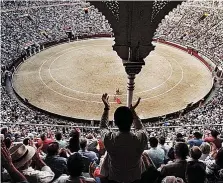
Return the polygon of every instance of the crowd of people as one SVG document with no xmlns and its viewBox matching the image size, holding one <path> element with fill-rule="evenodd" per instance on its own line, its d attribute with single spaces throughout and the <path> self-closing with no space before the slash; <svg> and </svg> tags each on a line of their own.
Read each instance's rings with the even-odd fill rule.
<svg viewBox="0 0 223 183">
<path fill-rule="evenodd" d="M 157 38 L 161 38 L 165 40 L 174 42 L 184 46 L 191 47 L 198 51 L 198 52 L 214 61 L 217 66 L 223 66 L 223 39 L 222 35 L 223 29 L 223 21 L 222 23 L 223 15 L 223 8 L 222 1 L 188 1 L 184 2 L 167 15 L 162 21 L 157 29 L 155 36 Z"/>
<path fill-rule="evenodd" d="M 1 60 L 3 65 L 2 66 L 11 64 L 15 56 L 19 54 L 21 50 L 17 49 L 17 53 L 13 48 L 17 38 L 19 47 L 22 48 L 22 44 L 28 41 L 32 41 L 40 43 L 46 41 L 46 37 L 40 34 L 40 30 L 48 30 L 52 32 L 49 35 L 49 39 L 57 39 L 66 35 L 63 29 L 67 25 L 72 26 L 72 30 L 82 31 L 77 34 L 83 34 L 86 29 L 83 27 L 76 27 L 77 25 L 88 24 L 91 34 L 94 28 L 96 32 L 111 31 L 108 23 L 98 10 L 86 3 L 79 1 L 49 1 L 47 5 L 41 1 L 26 1 L 26 3 L 18 1 L 2 1 L 1 5 L 3 10 L 1 13 L 2 15 L 2 56 Z M 69 121 L 56 118 L 28 108 L 20 104 L 17 100 L 12 98 L 7 92 L 4 85 L 0 87 L 2 92 L 1 99 L 1 122 L 7 123 L 42 124 L 59 124 L 76 125 L 75 121 Z M 218 87 L 214 97 L 206 104 L 181 116 L 180 118 L 174 119 L 165 119 L 161 124 L 153 123 L 147 123 L 145 127 L 164 126 L 165 123 L 172 126 L 195 125 L 206 125 L 221 124 L 223 116 L 223 87 Z M 191 16 L 194 8 L 198 6 L 191 6 L 199 2 L 195 2 L 191 3 L 190 1 L 185 4 L 179 6 L 164 19 L 158 29 L 160 35 L 168 35 L 167 33 L 170 29 L 174 30 L 180 30 L 180 28 L 177 29 L 173 26 L 177 24 L 177 20 L 182 19 L 180 25 L 185 25 L 192 21 Z M 205 19 L 195 26 L 198 31 L 200 26 L 208 25 L 206 26 L 209 28 L 218 22 L 221 16 L 222 8 L 217 8 Z M 210 7 L 210 4 L 204 4 L 204 6 L 198 5 L 200 8 L 211 11 L 206 6 Z M 169 134 L 168 140 L 172 138 L 172 134 L 170 129 Z M 183 129 L 186 135 L 190 127 Z M 83 9 L 84 7 L 88 7 L 87 14 Z M 194 12 L 200 15 L 200 9 Z M 29 16 L 22 17 L 26 12 Z M 176 133 L 175 128 L 172 128 L 173 133 Z M 222 37 L 219 32 L 216 36 Z M 219 126 L 219 131 L 222 131 L 221 126 Z M 30 37 L 29 35 L 33 35 L 35 37 Z M 217 49 L 215 50 L 222 51 L 221 49 Z M 179 34 L 176 32 L 171 34 Z M 3 51 L 7 49 L 7 53 Z M 0 71 L 5 71 L 5 68 Z M 157 130 L 157 133 L 162 132 Z M 78 123 L 80 125 L 86 125 Z"/>
<path fill-rule="evenodd" d="M 30 183 L 50 182 L 61 183 L 75 182 L 79 183 L 84 182 L 98 183 L 109 182 L 115 183 L 120 182 L 134 182 L 174 183 L 178 182 L 185 183 L 221 183 L 223 180 L 223 150 L 222 145 L 223 139 L 219 138 L 219 132 L 215 129 L 202 131 L 201 129 L 197 129 L 191 130 L 192 136 L 186 136 L 179 132 L 173 138 L 171 142 L 167 142 L 165 134 L 161 135 L 155 134 L 147 130 L 142 123 L 135 110 L 140 103 L 140 99 L 133 105 L 129 108 L 124 106 L 117 108 L 114 114 L 114 123 L 118 127 L 115 131 L 108 128 L 109 122 L 109 114 L 110 106 L 107 93 L 102 95 L 102 100 L 104 104 L 104 109 L 100 123 L 99 128 L 93 131 L 84 130 L 74 127 L 64 128 L 52 127 L 45 131 L 47 127 L 43 126 L 35 128 L 27 128 L 27 126 L 9 126 L 1 128 L 1 142 L 2 182 L 7 181 Z M 130 130 L 133 125 L 135 130 Z"/>
<path fill-rule="evenodd" d="M 75 37 L 85 35 L 107 34 L 111 34 L 112 30 L 108 22 L 102 14 L 93 6 L 83 1 L 31 1 L 14 1 L 2 0 L 1 3 L 1 51 L 1 64 L 7 66 L 5 67 L 12 65 L 14 60 L 26 52 L 27 45 L 35 45 L 33 44 L 41 45 L 47 42 L 60 40 L 67 37 L 66 31 L 71 31 Z"/>
</svg>

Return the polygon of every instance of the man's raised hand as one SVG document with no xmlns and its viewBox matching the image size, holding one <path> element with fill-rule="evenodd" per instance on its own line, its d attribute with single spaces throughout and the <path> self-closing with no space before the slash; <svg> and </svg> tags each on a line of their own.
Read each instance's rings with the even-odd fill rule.
<svg viewBox="0 0 223 183">
<path fill-rule="evenodd" d="M 137 106 L 139 105 L 141 98 L 139 97 L 137 101 L 134 105 L 131 105 L 130 109 L 134 111 Z"/>
<path fill-rule="evenodd" d="M 108 100 L 109 98 L 108 94 L 106 93 L 102 95 L 102 100 L 104 104 L 105 108 L 106 108 L 110 109 L 110 105 Z"/>
</svg>

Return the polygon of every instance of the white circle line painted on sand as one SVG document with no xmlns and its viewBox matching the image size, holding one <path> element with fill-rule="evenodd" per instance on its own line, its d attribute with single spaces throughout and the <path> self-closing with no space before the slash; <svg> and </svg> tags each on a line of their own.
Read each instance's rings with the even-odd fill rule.
<svg viewBox="0 0 223 183">
<path fill-rule="evenodd" d="M 48 88 L 54 92 L 60 95 L 71 99 L 80 101 L 84 102 L 97 103 L 101 103 L 103 102 L 96 101 L 92 101 L 84 100 L 73 97 L 66 95 L 63 94 L 56 91 L 48 86 L 43 80 L 40 73 L 42 69 L 42 66 L 49 60 L 47 59 L 46 58 L 45 62 L 43 62 L 39 69 L 39 76 L 41 80 L 42 83 Z M 179 82 L 171 88 L 168 90 L 158 95 L 142 99 L 142 102 L 144 99 L 144 101 L 149 99 L 158 97 L 163 95 L 169 92 L 173 89 L 178 85 L 180 84 L 180 83 L 183 79 L 183 70 L 180 64 L 179 63 L 179 62 L 174 59 L 173 60 L 180 66 L 181 70 L 182 76 Z M 74 48 L 70 48 L 66 50 L 72 49 Z M 117 103 L 115 102 L 109 102 L 112 103 Z M 123 102 L 124 104 L 127 102 Z M 52 57 L 51 55 L 50 59 Z"/>
<path fill-rule="evenodd" d="M 83 100 L 76 98 L 65 95 L 56 91 L 48 86 L 43 80 L 41 75 L 41 71 L 43 66 L 48 60 L 54 56 L 54 54 L 51 55 L 53 56 L 51 56 L 47 59 L 44 60 L 44 61 L 39 68 L 38 74 L 39 72 L 39 77 L 42 83 L 49 89 L 55 93 L 57 93 L 57 94 L 62 96 L 68 98 L 75 100 L 81 101 L 84 102 L 98 103 L 102 103 L 104 102 L 95 101 L 91 101 Z M 74 47 L 66 49 L 65 50 L 67 50 L 74 49 L 72 48 Z M 65 51 L 63 50 L 57 53 L 57 54 L 63 51 Z"/>
<path fill-rule="evenodd" d="M 51 68 L 55 61 L 59 59 L 59 58 L 65 54 L 69 53 L 70 52 L 74 50 L 70 50 L 55 58 L 51 63 L 48 70 L 51 78 L 59 85 L 69 90 L 77 93 L 81 93 L 87 95 L 101 96 L 104 93 L 96 94 L 87 92 L 79 91 L 75 89 L 72 89 L 64 85 L 59 82 L 53 77 L 51 72 Z M 171 70 L 170 74 L 167 79 L 160 84 L 147 90 L 146 90 L 139 92 L 135 92 L 135 95 L 145 93 L 151 91 L 160 87 L 166 83 L 171 77 L 173 73 L 173 68 L 170 62 L 167 59 L 168 64 L 169 62 L 169 68 L 170 66 Z M 119 95 L 122 96 L 127 96 L 127 94 L 121 94 L 123 95 Z M 116 95 L 109 95 L 113 97 Z M 78 48 L 77 50 L 79 50 Z"/>
<path fill-rule="evenodd" d="M 158 95 L 151 97 L 146 98 L 144 99 L 140 99 L 143 101 L 158 97 L 163 95 L 171 91 L 181 83 L 183 79 L 184 74 L 183 69 L 182 67 L 176 59 L 172 58 L 180 67 L 181 71 L 181 78 L 177 83 L 177 84 L 173 86 L 173 87 L 166 91 Z"/>
</svg>

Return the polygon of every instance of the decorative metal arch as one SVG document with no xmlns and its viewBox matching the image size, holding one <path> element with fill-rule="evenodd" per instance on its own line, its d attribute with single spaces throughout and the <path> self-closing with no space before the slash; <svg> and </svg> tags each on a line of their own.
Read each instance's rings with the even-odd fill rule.
<svg viewBox="0 0 223 183">
<path fill-rule="evenodd" d="M 109 1 L 88 1 L 93 5 L 101 11 L 109 22 L 113 30 L 115 41 L 113 48 L 117 53 L 122 60 L 129 79 L 128 86 L 128 101 L 127 103 L 129 107 L 132 102 L 135 75 L 139 73 L 143 65 L 145 65 L 144 60 L 154 48 L 152 44 L 152 39 L 157 28 L 162 19 L 174 8 L 176 8 L 182 1 L 130 1 L 117 1 L 111 0 Z"/>
</svg>

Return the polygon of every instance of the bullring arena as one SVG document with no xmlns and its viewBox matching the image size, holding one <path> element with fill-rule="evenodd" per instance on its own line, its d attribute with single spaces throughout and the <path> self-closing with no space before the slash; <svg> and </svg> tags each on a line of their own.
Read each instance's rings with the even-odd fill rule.
<svg viewBox="0 0 223 183">
<path fill-rule="evenodd" d="M 113 42 L 113 38 L 99 38 L 77 41 L 58 45 L 45 50 L 31 57 L 22 63 L 17 69 L 13 77 L 13 86 L 15 90 L 22 98 L 26 98 L 33 105 L 44 110 L 64 116 L 82 119 L 97 120 L 101 118 L 103 107 L 101 100 L 101 95 L 106 92 L 109 94 L 111 106 L 110 119 L 114 119 L 112 115 L 115 109 L 121 105 L 126 105 L 127 91 L 127 75 L 121 60 L 112 49 Z M 134 101 L 140 96 L 142 100 L 137 110 L 142 119 L 160 116 L 178 111 L 185 108 L 189 103 L 195 103 L 207 95 L 211 89 L 213 84 L 212 79 L 212 74 L 205 64 L 196 58 L 181 50 L 161 43 L 153 43 L 156 44 L 155 50 L 145 59 L 146 63 L 141 72 L 137 75 L 135 80 Z M 117 87 L 120 91 L 119 97 L 122 103 L 118 105 L 114 99 Z"/>
</svg>

